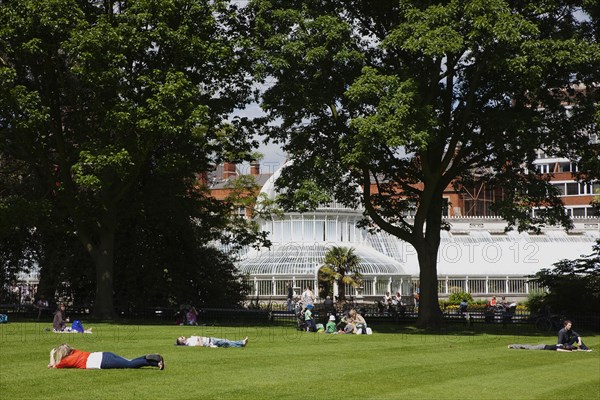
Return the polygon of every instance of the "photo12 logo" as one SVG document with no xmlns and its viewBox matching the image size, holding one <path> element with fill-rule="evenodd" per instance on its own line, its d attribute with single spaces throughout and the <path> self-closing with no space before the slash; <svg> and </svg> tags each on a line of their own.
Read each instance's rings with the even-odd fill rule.
<svg viewBox="0 0 600 400">
<path fill-rule="evenodd" d="M 482 243 L 480 242 L 470 242 L 464 243 L 450 242 L 441 244 L 438 253 L 437 262 L 469 264 L 481 262 L 490 263 L 513 263 L 517 264 L 524 263 L 540 263 L 539 257 L 540 249 L 538 243 L 524 242 L 516 242 L 506 246 L 493 242 Z M 413 246 L 407 243 L 403 243 L 401 254 L 403 262 L 412 257 L 416 257 L 417 253 Z"/>
</svg>

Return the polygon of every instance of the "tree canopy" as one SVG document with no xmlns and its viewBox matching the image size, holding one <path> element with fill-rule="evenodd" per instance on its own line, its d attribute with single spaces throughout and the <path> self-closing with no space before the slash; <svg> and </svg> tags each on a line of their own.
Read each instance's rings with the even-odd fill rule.
<svg viewBox="0 0 600 400">
<path fill-rule="evenodd" d="M 600 239 L 593 247 L 593 252 L 578 259 L 572 260 L 562 260 L 556 263 L 550 268 L 545 268 L 541 270 L 532 277 L 542 286 L 549 290 L 543 297 L 541 306 L 553 311 L 571 314 L 592 313 L 598 313 L 600 309 Z"/>
<path fill-rule="evenodd" d="M 515 2 L 503 0 L 385 1 L 330 0 L 326 1 L 258 0 L 248 3 L 253 15 L 254 38 L 262 60 L 256 74 L 268 83 L 261 102 L 272 121 L 264 133 L 283 146 L 293 160 L 277 183 L 292 193 L 306 193 L 306 199 L 291 195 L 281 200 L 288 209 L 326 193 L 350 205 L 363 202 L 367 224 L 376 229 L 382 229 L 415 246 L 420 264 L 420 291 L 419 324 L 433 327 L 442 321 L 438 303 L 436 263 L 441 229 L 450 229 L 442 217 L 443 192 L 454 185 L 457 189 L 477 177 L 504 191 L 493 211 L 507 220 L 509 228 L 536 230 L 548 223 L 569 224 L 556 193 L 547 180 L 532 172 L 537 152 L 578 160 L 587 149 L 597 107 L 600 57 L 597 32 L 597 9 L 585 22 L 575 16 L 582 6 L 595 7 L 594 2 L 561 1 L 545 2 Z M 534 218 L 530 209 L 540 207 Z"/>
<path fill-rule="evenodd" d="M 61 279 L 56 270 L 71 262 L 63 257 L 78 259 L 72 266 L 96 292 L 90 296 L 97 317 L 113 316 L 113 293 L 147 291 L 145 298 L 184 294 L 179 289 L 190 286 L 192 268 L 206 279 L 204 289 L 215 288 L 216 280 L 208 277 L 211 264 L 221 264 L 230 280 L 236 281 L 229 261 L 202 246 L 222 236 L 229 226 L 228 204 L 215 201 L 197 187 L 197 174 L 224 160 L 239 161 L 249 157 L 253 142 L 248 139 L 245 119 L 228 120 L 232 111 L 250 102 L 252 90 L 242 13 L 229 1 L 187 0 L 84 1 L 76 0 L 2 0 L 0 4 L 0 179 L 9 186 L 0 193 L 2 265 L 7 279 L 26 262 L 37 263 L 55 279 Z M 174 275 L 188 283 L 171 288 L 158 282 L 172 282 Z M 86 258 L 71 255 L 82 252 Z M 115 288 L 115 276 L 121 280 Z"/>
</svg>

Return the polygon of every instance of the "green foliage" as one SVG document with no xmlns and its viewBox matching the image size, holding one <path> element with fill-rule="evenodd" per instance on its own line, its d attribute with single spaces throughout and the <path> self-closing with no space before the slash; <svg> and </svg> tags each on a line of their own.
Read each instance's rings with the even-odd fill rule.
<svg viewBox="0 0 600 400">
<path fill-rule="evenodd" d="M 563 260 L 554 264 L 552 269 L 543 269 L 537 273 L 533 277 L 540 285 L 547 288 L 548 292 L 540 301 L 543 306 L 556 312 L 575 313 L 583 313 L 587 312 L 596 313 L 600 312 L 600 239 L 593 247 L 593 253 L 582 258 L 574 260 Z"/>
<path fill-rule="evenodd" d="M 533 314 L 542 314 L 546 311 L 545 302 L 546 297 L 546 293 L 542 291 L 537 292 L 533 292 L 529 294 L 527 298 L 526 305 L 527 309 Z"/>
<path fill-rule="evenodd" d="M 466 292 L 454 292 L 456 293 L 452 293 L 449 295 L 448 302 L 451 304 L 458 304 L 464 299 L 465 299 L 469 302 L 473 302 L 473 299 L 471 294 Z"/>
<path fill-rule="evenodd" d="M 0 220 L 0 231 L 14 239 L 27 237 L 28 242 L 4 241 L 0 242 L 0 266 L 11 260 L 6 280 L 21 268 L 14 260 L 25 259 L 40 265 L 43 281 L 50 275 L 72 285 L 83 275 L 88 295 L 79 299 L 93 301 L 99 317 L 113 316 L 113 293 L 121 296 L 138 276 L 134 266 L 159 282 L 167 259 L 186 258 L 185 267 L 210 275 L 211 264 L 205 258 L 215 256 L 217 269 L 234 282 L 229 263 L 205 248 L 208 243 L 225 235 L 230 242 L 252 243 L 253 232 L 238 224 L 230 227 L 231 204 L 208 201 L 206 193 L 197 192 L 196 174 L 229 157 L 241 160 L 250 158 L 253 145 L 250 121 L 238 118 L 229 121 L 229 115 L 252 100 L 251 53 L 245 50 L 247 28 L 243 28 L 243 17 L 236 4 L 226 1 L 183 0 L 79 2 L 70 0 L 27 0 L 2 2 L 0 14 L 0 180 L 13 183 L 7 191 L 0 192 L 0 201 L 7 210 L 3 215 L 16 215 L 18 204 L 30 204 L 30 217 L 19 226 L 10 217 Z M 169 248 L 162 239 L 165 225 L 190 234 L 183 245 Z M 54 264 L 59 255 L 81 262 L 80 251 L 89 258 L 79 269 Z M 153 290 L 164 298 L 183 290 Z M 208 287 L 199 291 L 204 301 L 208 301 Z M 45 204 L 50 211 L 36 212 L 38 204 Z M 140 238 L 139 232 L 145 233 L 134 247 L 128 238 Z M 206 285 L 216 284 L 216 280 L 207 280 Z M 161 251 L 161 257 L 149 258 Z"/>
</svg>

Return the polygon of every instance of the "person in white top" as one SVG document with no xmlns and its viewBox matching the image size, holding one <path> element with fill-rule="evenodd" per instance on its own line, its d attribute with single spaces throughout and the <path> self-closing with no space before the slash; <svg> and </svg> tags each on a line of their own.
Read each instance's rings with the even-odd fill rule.
<svg viewBox="0 0 600 400">
<path fill-rule="evenodd" d="M 306 286 L 305 291 L 302 293 L 301 298 L 304 307 L 305 309 L 308 304 L 314 305 L 315 297 L 313 292 L 312 291 L 310 286 Z"/>
<path fill-rule="evenodd" d="M 245 337 L 243 340 L 233 341 L 226 339 L 217 338 L 213 337 L 195 336 L 186 337 L 181 335 L 176 341 L 176 345 L 181 346 L 216 347 L 246 347 L 248 341 L 248 337 Z"/>
</svg>

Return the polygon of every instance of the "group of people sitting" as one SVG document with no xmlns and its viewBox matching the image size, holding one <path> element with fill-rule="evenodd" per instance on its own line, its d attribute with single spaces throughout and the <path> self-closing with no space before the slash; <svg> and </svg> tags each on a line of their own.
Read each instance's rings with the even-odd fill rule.
<svg viewBox="0 0 600 400">
<path fill-rule="evenodd" d="M 65 307 L 64 303 L 60 303 L 57 309 L 54 313 L 53 322 L 53 332 L 58 333 L 92 333 L 92 328 L 84 329 L 83 324 L 78 320 L 74 320 L 72 324 L 68 325 L 70 323 L 70 319 L 66 316 L 65 311 Z"/>
<path fill-rule="evenodd" d="M 503 296 L 500 301 L 497 300 L 495 296 L 493 296 L 492 299 L 488 300 L 486 304 L 486 308 L 488 309 L 503 310 L 511 308 L 516 307 L 517 304 L 514 302 L 510 302 L 510 303 L 505 299 L 507 298 Z"/>
<path fill-rule="evenodd" d="M 330 315 L 329 320 L 325 329 L 325 333 L 342 334 L 371 334 L 371 329 L 367 325 L 366 321 L 363 316 L 354 309 L 348 311 L 348 315 L 341 318 L 339 323 L 335 324 L 335 315 Z"/>
<path fill-rule="evenodd" d="M 397 311 L 401 312 L 401 313 L 405 311 L 406 306 L 403 302 L 400 292 L 398 292 L 394 295 L 390 295 L 390 292 L 386 292 L 382 299 L 378 304 L 379 311 L 382 313 L 385 312 L 390 312 Z"/>
<path fill-rule="evenodd" d="M 332 334 L 366 334 L 371 332 L 363 316 L 354 309 L 350 309 L 344 317 L 338 322 L 336 322 L 335 310 L 333 307 L 329 307 L 325 304 L 325 310 L 330 313 L 327 324 L 324 326 L 316 322 L 314 311 L 314 306 L 315 296 L 311 287 L 307 285 L 304 291 L 301 295 L 299 301 L 296 305 L 296 313 L 299 320 L 299 329 L 309 332 L 320 332 Z"/>
<path fill-rule="evenodd" d="M 336 322 L 336 316 L 333 314 L 329 315 L 327 324 L 324 326 L 321 324 L 317 324 L 313 312 L 314 306 L 311 304 L 307 304 L 303 311 L 304 325 L 307 332 L 323 332 L 329 334 L 368 334 L 372 331 L 367 326 L 366 319 L 354 309 L 350 309 L 347 314 L 341 318 L 339 322 Z"/>
<path fill-rule="evenodd" d="M 558 335 L 557 344 L 548 345 L 544 344 L 531 345 L 529 344 L 512 344 L 508 345 L 509 349 L 544 350 L 570 352 L 571 351 L 582 351 L 591 352 L 592 350 L 587 347 L 583 342 L 580 334 L 572 330 L 572 321 L 566 319 L 563 324 L 563 328 L 559 330 Z"/>
</svg>

